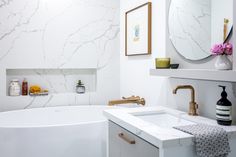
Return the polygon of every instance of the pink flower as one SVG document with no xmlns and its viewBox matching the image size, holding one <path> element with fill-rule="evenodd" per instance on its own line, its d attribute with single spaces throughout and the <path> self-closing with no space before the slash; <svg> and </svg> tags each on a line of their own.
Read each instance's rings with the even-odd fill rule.
<svg viewBox="0 0 236 157">
<path fill-rule="evenodd" d="M 211 49 L 212 54 L 215 55 L 222 55 L 224 52 L 224 48 L 223 44 L 215 44 Z"/>
<path fill-rule="evenodd" d="M 224 46 L 224 51 L 226 55 L 232 55 L 233 49 L 233 47 L 231 43 L 224 43 L 223 48 Z"/>
<path fill-rule="evenodd" d="M 219 44 L 215 44 L 211 49 L 212 54 L 215 55 L 232 55 L 233 51 L 233 46 L 232 44 L 228 42 L 229 43 Z"/>
</svg>

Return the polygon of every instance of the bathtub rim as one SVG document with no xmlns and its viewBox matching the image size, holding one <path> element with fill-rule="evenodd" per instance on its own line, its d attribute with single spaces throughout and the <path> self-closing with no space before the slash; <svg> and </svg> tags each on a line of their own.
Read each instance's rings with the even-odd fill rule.
<svg viewBox="0 0 236 157">
<path fill-rule="evenodd" d="M 104 123 L 109 121 L 104 116 L 104 120 L 96 120 L 84 122 L 72 123 L 66 124 L 68 123 L 62 124 L 64 125 L 60 124 L 51 125 L 53 124 L 48 125 L 42 124 L 44 125 L 27 125 L 29 126 L 23 125 L 22 126 L 18 125 L 14 126 L 15 125 L 9 126 L 1 126 L 1 123 L 0 125 L 0 129 L 27 129 L 42 128 L 40 129 L 47 128 L 64 127 L 70 127 L 78 125 L 84 125 L 89 124 L 91 125 L 97 123 Z M 89 107 L 94 108 L 105 108 L 102 111 L 109 109 L 119 108 L 121 107 L 114 107 L 116 106 L 110 107 L 112 106 L 98 105 L 82 105 L 78 106 L 74 105 L 75 106 L 72 105 L 68 106 L 57 106 L 43 107 L 35 108 L 25 109 L 15 110 L 0 112 L 0 114 L 2 113 L 4 114 L 16 112 L 22 112 L 20 111 L 26 112 L 30 112 L 30 110 L 41 110 L 51 108 L 49 109 L 56 108 L 67 108 L 71 107 L 76 108 L 85 108 Z"/>
</svg>

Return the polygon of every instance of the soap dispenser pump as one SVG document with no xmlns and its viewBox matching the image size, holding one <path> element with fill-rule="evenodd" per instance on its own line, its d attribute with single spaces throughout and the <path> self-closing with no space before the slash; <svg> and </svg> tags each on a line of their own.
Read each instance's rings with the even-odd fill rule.
<svg viewBox="0 0 236 157">
<path fill-rule="evenodd" d="M 228 126 L 232 124 L 232 103 L 227 99 L 226 86 L 223 86 L 219 85 L 223 90 L 221 94 L 221 99 L 219 100 L 218 101 L 216 105 L 216 116 L 217 122 L 219 125 L 223 125 Z"/>
</svg>

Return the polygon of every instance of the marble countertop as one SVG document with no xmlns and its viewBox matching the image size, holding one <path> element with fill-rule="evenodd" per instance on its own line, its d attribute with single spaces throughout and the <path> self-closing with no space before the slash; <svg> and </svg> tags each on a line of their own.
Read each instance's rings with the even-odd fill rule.
<svg viewBox="0 0 236 157">
<path fill-rule="evenodd" d="M 230 138 L 236 138 L 236 126 L 221 126 L 217 124 L 216 120 L 211 119 L 199 116 L 190 116 L 186 113 L 181 111 L 176 110 L 160 106 L 155 107 L 144 107 L 132 108 L 110 109 L 104 111 L 104 115 L 110 120 L 133 133 L 134 134 L 151 143 L 159 148 L 163 148 L 179 146 L 192 145 L 193 143 L 193 136 L 189 134 L 180 131 L 173 128 L 167 128 L 158 126 L 153 123 L 148 122 L 141 119 L 133 115 L 140 114 L 150 114 L 164 112 L 179 118 L 182 119 L 187 120 L 194 123 L 199 123 L 213 125 L 221 127 L 227 131 Z"/>
</svg>

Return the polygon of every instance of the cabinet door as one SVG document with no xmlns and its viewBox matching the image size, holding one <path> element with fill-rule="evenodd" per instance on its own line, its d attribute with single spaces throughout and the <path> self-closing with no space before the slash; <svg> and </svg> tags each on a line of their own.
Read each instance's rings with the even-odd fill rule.
<svg viewBox="0 0 236 157">
<path fill-rule="evenodd" d="M 147 142 L 133 134 L 114 123 L 113 122 L 109 122 L 109 157 L 158 157 L 159 155 L 159 149 L 156 147 Z"/>
</svg>

